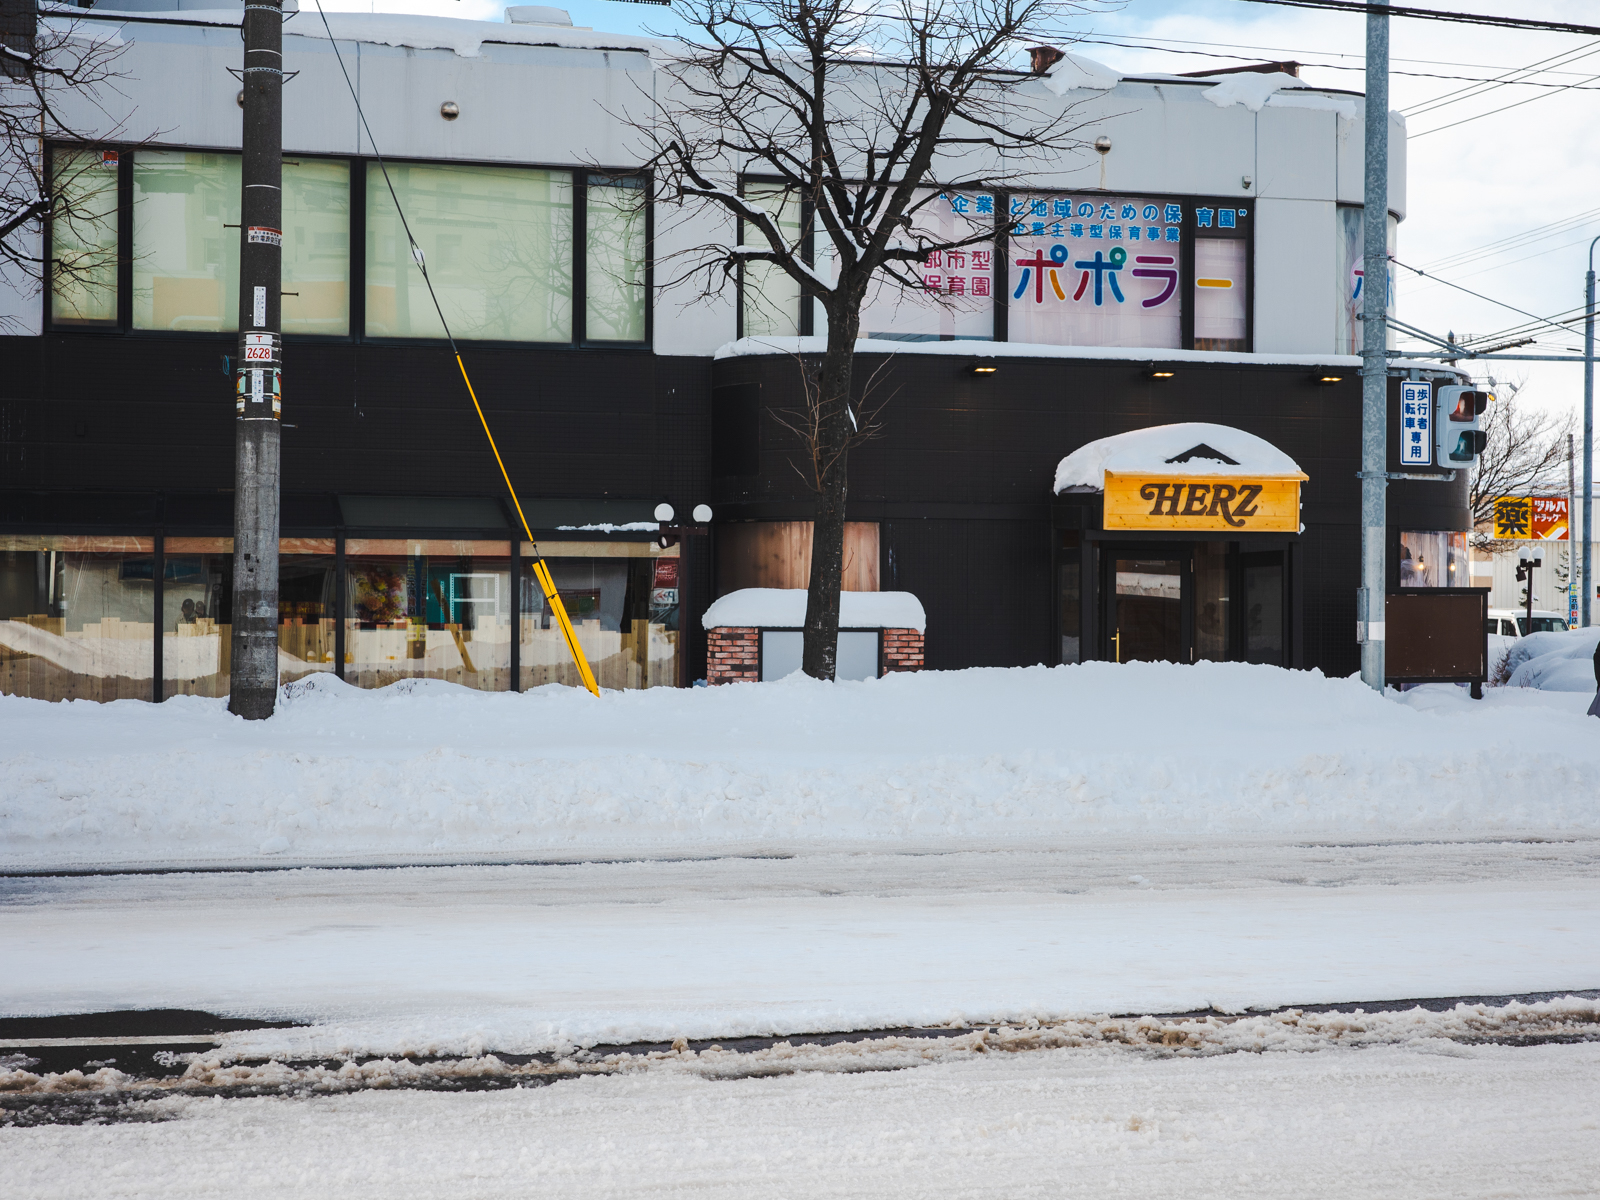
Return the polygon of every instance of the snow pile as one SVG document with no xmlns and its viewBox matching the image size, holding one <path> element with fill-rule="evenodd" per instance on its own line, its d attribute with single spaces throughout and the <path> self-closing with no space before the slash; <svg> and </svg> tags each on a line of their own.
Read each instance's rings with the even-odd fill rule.
<svg viewBox="0 0 1600 1200">
<path fill-rule="evenodd" d="M 707 629 L 720 627 L 799 628 L 804 626 L 807 592 L 803 589 L 746 588 L 732 592 L 718 599 L 705 612 L 701 624 Z M 926 616 L 920 601 L 912 593 L 900 591 L 874 592 L 845 591 L 840 594 L 840 629 L 907 628 L 925 631 Z"/>
<path fill-rule="evenodd" d="M 1059 462 L 1053 488 L 1058 494 L 1072 489 L 1104 490 L 1105 472 L 1168 475 L 1280 477 L 1307 478 L 1293 459 L 1265 439 L 1237 428 L 1202 422 L 1184 422 L 1145 428 L 1103 438 L 1084 445 Z M 1186 462 L 1172 461 L 1188 455 Z"/>
<path fill-rule="evenodd" d="M 1505 665 L 1508 686 L 1562 692 L 1595 693 L 1597 686 L 1593 657 L 1600 640 L 1600 625 L 1591 628 L 1534 633 L 1516 640 L 1506 652 Z"/>
<path fill-rule="evenodd" d="M 262 861 L 432 861 L 528 856 L 660 855 L 707 850 L 1060 845 L 1097 837 L 1374 836 L 1600 831 L 1600 742 L 1583 716 L 1584 697 L 1501 688 L 1475 703 L 1457 689 L 1418 689 L 1397 702 L 1355 682 L 1246 664 L 1093 664 L 904 674 L 829 685 L 803 677 L 735 688 L 588 693 L 555 685 L 524 693 L 483 693 L 424 679 L 366 692 L 321 675 L 288 687 L 279 713 L 266 723 L 236 720 L 219 699 L 58 703 L 0 696 L 0 859 L 6 867 Z M 1519 744 L 1546 747 L 1536 756 L 1505 753 Z"/>
</svg>

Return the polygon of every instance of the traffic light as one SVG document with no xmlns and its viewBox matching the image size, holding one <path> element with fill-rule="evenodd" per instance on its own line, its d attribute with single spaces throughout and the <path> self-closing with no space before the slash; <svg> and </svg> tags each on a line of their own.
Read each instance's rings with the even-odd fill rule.
<svg viewBox="0 0 1600 1200">
<path fill-rule="evenodd" d="M 1482 416 L 1493 394 L 1466 386 L 1451 385 L 1438 388 L 1438 400 L 1434 428 L 1436 443 L 1436 465 L 1440 467 L 1469 467 L 1483 451 L 1488 436 L 1482 428 Z"/>
</svg>

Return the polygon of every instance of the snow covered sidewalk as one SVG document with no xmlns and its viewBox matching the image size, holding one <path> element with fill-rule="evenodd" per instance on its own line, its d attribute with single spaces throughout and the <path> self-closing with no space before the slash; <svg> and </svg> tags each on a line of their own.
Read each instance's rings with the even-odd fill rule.
<svg viewBox="0 0 1600 1200">
<path fill-rule="evenodd" d="M 142 865 L 562 860 L 696 854 L 1083 846 L 1112 839 L 1221 840 L 1249 837 L 1366 839 L 1600 835 L 1600 731 L 1580 694 L 1493 688 L 1481 703 L 1450 687 L 1379 698 L 1356 682 L 1242 664 L 1094 664 L 1073 667 L 929 673 L 830 686 L 799 677 L 773 684 L 604 694 L 552 687 L 525 694 L 485 694 L 427 680 L 366 693 L 324 677 L 291 688 L 278 716 L 257 725 L 230 718 L 221 700 L 61 704 L 0 696 L 0 870 Z"/>
<path fill-rule="evenodd" d="M 1527 1048 L 1421 1043 L 1412 1047 L 1135 1060 L 1111 1050 L 1057 1050 L 1028 1055 L 999 1055 L 890 1073 L 812 1074 L 715 1082 L 689 1075 L 589 1078 L 540 1088 L 460 1095 L 381 1092 L 306 1099 L 172 1099 L 137 1105 L 139 1123 L 0 1129 L 7 1193 L 33 1200 L 100 1195 L 184 1200 L 190 1197 L 518 1197 L 557 1194 L 567 1200 L 671 1195 L 700 1198 L 1028 1198 L 1103 1200 L 1109 1196 L 1245 1200 L 1592 1195 L 1600 1139 L 1600 1044 Z"/>
</svg>

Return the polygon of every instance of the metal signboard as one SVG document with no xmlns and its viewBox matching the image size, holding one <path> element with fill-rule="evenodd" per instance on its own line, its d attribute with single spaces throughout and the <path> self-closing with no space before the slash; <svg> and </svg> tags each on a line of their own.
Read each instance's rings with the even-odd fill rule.
<svg viewBox="0 0 1600 1200">
<path fill-rule="evenodd" d="M 1501 540 L 1544 540 L 1569 541 L 1570 527 L 1567 496 L 1534 497 L 1500 496 L 1494 500 L 1494 538 Z"/>
<path fill-rule="evenodd" d="M 1425 381 L 1401 381 L 1401 428 L 1400 463 L 1404 466 L 1433 466 L 1433 428 L 1432 383 Z"/>
<path fill-rule="evenodd" d="M 1142 530 L 1268 532 L 1298 533 L 1300 526 L 1300 484 L 1306 476 L 1253 477 L 1193 476 L 1161 476 L 1105 472 L 1104 529 Z"/>
</svg>

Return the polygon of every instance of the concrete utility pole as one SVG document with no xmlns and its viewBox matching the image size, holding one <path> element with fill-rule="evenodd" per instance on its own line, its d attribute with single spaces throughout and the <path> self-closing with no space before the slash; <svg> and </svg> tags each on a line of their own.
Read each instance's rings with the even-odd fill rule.
<svg viewBox="0 0 1600 1200">
<path fill-rule="evenodd" d="M 1361 674 L 1363 682 L 1381 693 L 1384 686 L 1386 575 L 1387 399 L 1386 309 L 1387 299 L 1388 87 L 1389 17 L 1369 9 L 1367 20 L 1364 184 L 1362 490 L 1362 582 L 1358 602 L 1358 628 L 1361 644 Z"/>
<path fill-rule="evenodd" d="M 1591 607 L 1594 586 L 1591 570 L 1591 530 L 1593 482 L 1594 317 L 1596 289 L 1596 278 L 1593 261 L 1595 244 L 1600 241 L 1599 236 L 1590 242 L 1589 264 L 1586 276 L 1584 394 L 1583 427 L 1581 587 L 1580 622 L 1583 627 L 1591 626 Z"/>
<path fill-rule="evenodd" d="M 280 511 L 282 136 L 282 0 L 248 0 L 243 15 L 244 58 L 239 347 L 236 375 L 236 482 L 230 711 L 247 719 L 266 719 L 274 712 L 277 686 L 278 558 Z"/>
</svg>

